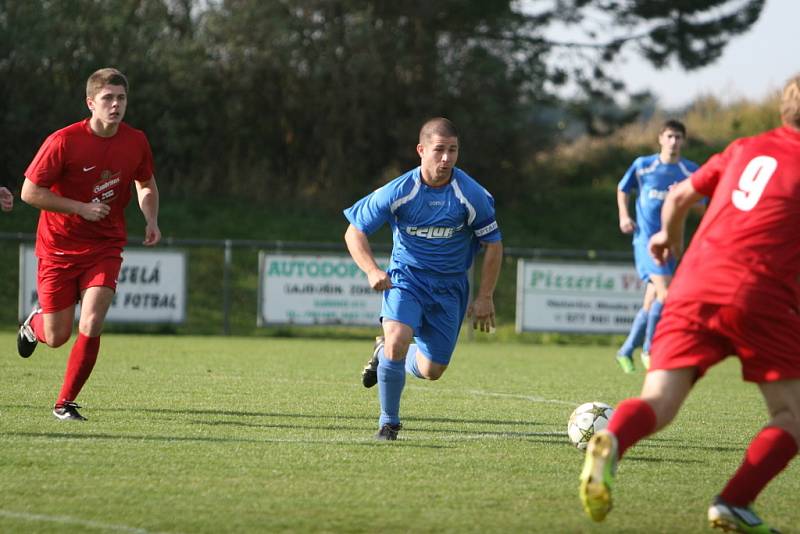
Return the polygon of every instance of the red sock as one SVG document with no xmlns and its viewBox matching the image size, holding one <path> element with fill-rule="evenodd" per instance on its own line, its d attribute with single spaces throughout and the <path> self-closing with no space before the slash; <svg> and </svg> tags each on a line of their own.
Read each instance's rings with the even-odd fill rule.
<svg viewBox="0 0 800 534">
<path fill-rule="evenodd" d="M 618 454 L 620 459 L 627 449 L 643 438 L 653 433 L 656 426 L 656 414 L 650 405 L 645 401 L 639 398 L 630 398 L 620 403 L 615 410 L 608 425 L 607 429 L 617 437 L 618 443 Z"/>
<path fill-rule="evenodd" d="M 43 317 L 41 312 L 34 314 L 29 323 L 37 338 L 41 342 L 46 343 L 46 339 L 44 334 Z"/>
<path fill-rule="evenodd" d="M 99 350 L 100 341 L 100 337 L 89 337 L 79 332 L 76 340 L 71 351 L 66 370 L 64 382 L 56 404 L 62 404 L 69 401 L 74 401 L 91 373 L 96 361 Z"/>
<path fill-rule="evenodd" d="M 736 506 L 745 507 L 752 503 L 763 488 L 786 467 L 798 451 L 798 445 L 794 438 L 786 431 L 778 427 L 766 427 L 759 432 L 749 445 L 742 463 L 734 475 L 728 482 L 720 495 L 722 499 Z"/>
</svg>

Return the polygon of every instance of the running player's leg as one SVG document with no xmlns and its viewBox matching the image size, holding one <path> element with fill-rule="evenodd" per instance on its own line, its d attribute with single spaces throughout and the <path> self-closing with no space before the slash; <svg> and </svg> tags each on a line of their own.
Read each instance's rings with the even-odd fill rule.
<svg viewBox="0 0 800 534">
<path fill-rule="evenodd" d="M 647 320 L 650 308 L 654 300 L 656 295 L 654 286 L 650 283 L 646 283 L 643 304 L 635 316 L 628 335 L 623 344 L 617 352 L 616 358 L 619 365 L 626 373 L 631 372 L 635 369 L 633 361 L 633 352 L 637 347 L 641 347 L 644 341 L 647 325 Z"/>
<path fill-rule="evenodd" d="M 800 441 L 800 380 L 786 380 L 759 384 L 763 396 L 766 402 L 771 419 L 749 444 L 741 465 L 709 508 L 708 517 L 712 527 L 718 528 L 728 531 L 759 531 L 770 532 L 769 528 L 750 507 L 760 493 L 777 475 L 783 471 L 797 454 Z"/>
<path fill-rule="evenodd" d="M 655 289 L 649 281 L 650 274 L 654 272 L 656 266 L 650 256 L 645 243 L 635 241 L 633 247 L 635 268 L 638 276 L 645 284 L 645 293 L 642 307 L 637 313 L 631 326 L 628 337 L 618 351 L 615 357 L 617 363 L 625 373 L 633 373 L 635 369 L 633 354 L 634 350 L 643 344 L 645 338 L 648 318 L 652 304 L 655 298 Z"/>
<path fill-rule="evenodd" d="M 375 438 L 394 440 L 400 427 L 400 417 L 399 412 L 401 396 L 405 385 L 405 362 L 415 331 L 421 323 L 423 311 L 420 299 L 424 297 L 424 291 L 411 272 L 395 269 L 390 273 L 392 278 L 392 287 L 384 292 L 382 302 L 381 317 L 384 336 L 384 344 L 375 348 L 378 359 L 377 373 L 378 393 L 381 406 L 381 414 L 379 420 L 379 431 Z"/>
<path fill-rule="evenodd" d="M 80 277 L 81 297 L 81 310 L 78 328 L 78 334 L 70 353 L 63 383 L 54 407 L 54 415 L 60 419 L 84 419 L 76 410 L 75 400 L 88 379 L 95 365 L 99 351 L 100 339 L 105 319 L 114 297 L 121 261 L 119 257 L 102 259 L 88 267 Z"/>
<path fill-rule="evenodd" d="M 708 329 L 718 306 L 707 306 L 697 303 L 686 305 L 675 303 L 667 311 L 654 343 L 653 366 L 647 375 L 640 397 L 624 400 L 616 408 L 607 428 L 594 436 L 588 446 L 583 470 L 581 474 L 580 496 L 587 514 L 596 521 L 603 520 L 612 507 L 611 491 L 617 462 L 631 446 L 643 438 L 663 428 L 673 419 L 695 382 L 709 368 L 730 353 L 731 345 Z"/>
<path fill-rule="evenodd" d="M 39 304 L 31 313 L 21 327 L 18 336 L 18 349 L 21 356 L 29 357 L 39 341 L 53 348 L 63 345 L 70 337 L 74 322 L 75 306 L 79 296 L 79 282 L 81 270 L 69 263 L 40 260 L 38 264 L 37 277 L 37 289 Z"/>
<path fill-rule="evenodd" d="M 668 293 L 668 286 L 672 277 L 670 274 L 651 274 L 649 278 L 652 285 L 655 291 L 655 298 L 650 307 L 648 314 L 646 331 L 642 353 L 648 361 L 649 367 L 649 357 L 652 342 L 656 327 L 661 317 L 662 309 Z"/>
<path fill-rule="evenodd" d="M 750 508 L 760 493 L 790 462 L 797 454 L 800 441 L 800 339 L 800 318 L 790 309 L 783 312 L 776 308 L 771 316 L 745 309 L 724 307 L 725 333 L 732 339 L 734 350 L 742 364 L 742 373 L 745 380 L 757 383 L 765 400 L 770 419 L 766 425 L 749 444 L 742 463 L 709 508 L 708 517 L 712 527 L 750 532 L 770 532 L 769 528 Z"/>
<path fill-rule="evenodd" d="M 627 399 L 617 406 L 606 429 L 594 435 L 588 445 L 583 469 L 581 473 L 579 493 L 585 511 L 594 521 L 602 521 L 612 508 L 612 491 L 617 462 L 628 448 L 643 438 L 664 427 L 671 421 L 691 389 L 697 372 L 692 368 L 661 370 L 648 373 L 640 397 Z"/>
<path fill-rule="evenodd" d="M 468 290 L 466 280 L 406 280 L 405 287 L 396 286 L 385 293 L 382 313 L 385 342 L 384 348 L 379 351 L 378 380 L 381 405 L 380 431 L 378 437 L 400 427 L 399 411 L 400 399 L 405 383 L 405 371 L 425 379 L 434 380 L 439 379 L 446 369 L 456 342 L 467 304 Z M 411 343 L 415 330 L 409 325 L 416 325 L 416 347 Z M 396 429 L 393 436 L 389 439 L 396 437 Z"/>
<path fill-rule="evenodd" d="M 83 419 L 75 410 L 74 402 L 88 379 L 95 365 L 99 351 L 100 339 L 104 320 L 114 296 L 114 292 L 111 288 L 98 286 L 86 289 L 83 294 L 81 308 L 81 313 L 77 336 L 70 353 L 66 368 L 64 380 L 54 407 L 54 414 L 60 419 Z M 66 412 L 71 417 L 62 417 Z"/>
<path fill-rule="evenodd" d="M 631 358 L 635 349 L 643 345 L 647 323 L 647 317 L 651 305 L 655 297 L 655 290 L 652 284 L 647 283 L 645 287 L 645 293 L 643 299 L 643 305 L 638 311 L 632 323 L 628 336 L 618 351 L 618 355 L 625 356 Z"/>
<path fill-rule="evenodd" d="M 32 325 L 37 333 L 37 338 L 41 334 L 39 340 L 44 342 L 49 346 L 53 348 L 60 347 L 68 341 L 71 335 L 75 319 L 75 303 L 65 308 L 55 312 L 49 313 L 42 312 L 31 321 Z M 41 330 L 38 328 L 41 323 Z"/>
<path fill-rule="evenodd" d="M 466 312 L 469 298 L 469 287 L 466 278 L 438 279 L 431 282 L 431 297 L 424 304 L 424 317 L 417 336 L 418 349 L 415 360 L 417 370 L 420 376 L 429 380 L 438 380 L 446 370 L 452 357 Z"/>
<path fill-rule="evenodd" d="M 745 505 L 754 501 L 760 492 L 789 462 L 797 453 L 800 442 L 800 379 L 758 384 L 767 405 L 771 419 L 751 443 L 747 451 L 743 464 L 726 486 L 721 495 L 728 501 L 737 505 Z"/>
<path fill-rule="evenodd" d="M 379 431 L 375 438 L 390 440 L 396 439 L 400 426 L 400 402 L 405 383 L 405 361 L 413 335 L 413 329 L 408 325 L 395 320 L 384 318 L 382 323 L 385 341 L 383 347 L 378 349 L 378 366 L 377 370 L 378 386 L 378 393 L 381 410 L 379 421 Z"/>
</svg>

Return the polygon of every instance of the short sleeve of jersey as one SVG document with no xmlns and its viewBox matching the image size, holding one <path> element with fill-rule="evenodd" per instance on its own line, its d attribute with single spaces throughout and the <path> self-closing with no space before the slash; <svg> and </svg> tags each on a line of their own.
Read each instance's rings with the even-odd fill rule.
<svg viewBox="0 0 800 534">
<path fill-rule="evenodd" d="M 142 143 L 143 145 L 142 149 L 143 155 L 141 163 L 134 177 L 135 180 L 141 182 L 147 182 L 154 176 L 154 167 L 152 150 L 146 136 L 142 133 Z"/>
<path fill-rule="evenodd" d="M 502 237 L 497 223 L 493 197 L 484 189 L 479 186 L 479 190 L 475 196 L 474 207 L 476 213 L 472 226 L 474 234 L 479 241 L 487 243 L 500 241 Z"/>
<path fill-rule="evenodd" d="M 344 214 L 350 223 L 358 229 L 368 235 L 372 234 L 389 221 L 391 214 L 391 209 L 392 195 L 395 190 L 394 181 L 374 191 L 370 194 L 357 201 L 354 205 L 344 210 Z"/>
<path fill-rule="evenodd" d="M 629 193 L 634 189 L 638 189 L 638 183 L 636 174 L 642 160 L 640 156 L 630 166 L 623 176 L 618 185 L 618 190 Z"/>
<path fill-rule="evenodd" d="M 56 131 L 47 138 L 26 170 L 24 174 L 27 179 L 41 187 L 50 187 L 62 176 L 63 172 L 65 149 L 65 139 L 63 135 Z"/>
<path fill-rule="evenodd" d="M 727 164 L 733 145 L 731 145 L 723 153 L 713 155 L 709 160 L 690 176 L 691 183 L 696 192 L 710 198 L 713 194 Z"/>
</svg>

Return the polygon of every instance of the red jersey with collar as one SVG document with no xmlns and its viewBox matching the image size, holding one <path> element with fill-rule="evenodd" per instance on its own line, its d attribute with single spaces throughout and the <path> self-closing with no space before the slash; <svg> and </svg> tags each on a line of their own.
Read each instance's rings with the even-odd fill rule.
<svg viewBox="0 0 800 534">
<path fill-rule="evenodd" d="M 147 138 L 143 132 L 121 122 L 115 136 L 104 138 L 93 133 L 87 119 L 56 131 L 48 137 L 25 172 L 25 177 L 40 187 L 46 187 L 56 194 L 82 202 L 103 202 L 111 207 L 110 213 L 100 221 L 88 221 L 76 214 L 68 214 L 42 210 L 39 219 L 35 252 L 38 257 L 58 260 L 77 261 L 107 253 L 120 253 L 127 240 L 124 210 L 130 200 L 132 180 L 147 182 L 153 175 L 153 157 Z"/>
<path fill-rule="evenodd" d="M 691 176 L 692 185 L 698 193 L 711 197 L 711 202 L 670 286 L 668 301 L 687 300 L 734 306 L 772 315 L 800 312 L 800 167 L 800 132 L 784 126 L 753 137 L 735 140 L 721 153 L 714 156 Z"/>
</svg>

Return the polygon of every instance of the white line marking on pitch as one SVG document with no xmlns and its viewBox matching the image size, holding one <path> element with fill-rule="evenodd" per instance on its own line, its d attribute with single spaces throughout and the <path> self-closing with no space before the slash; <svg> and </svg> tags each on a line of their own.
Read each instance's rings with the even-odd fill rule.
<svg viewBox="0 0 800 534">
<path fill-rule="evenodd" d="M 131 533 L 136 534 L 157 534 L 145 529 L 120 525 L 107 524 L 89 520 L 85 520 L 66 516 L 35 514 L 5 510 L 0 509 L 0 516 L 15 519 L 34 522 L 45 522 L 76 525 L 90 528 L 100 530 Z"/>
</svg>

